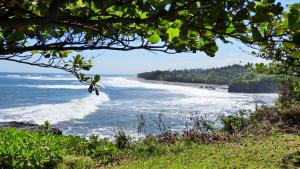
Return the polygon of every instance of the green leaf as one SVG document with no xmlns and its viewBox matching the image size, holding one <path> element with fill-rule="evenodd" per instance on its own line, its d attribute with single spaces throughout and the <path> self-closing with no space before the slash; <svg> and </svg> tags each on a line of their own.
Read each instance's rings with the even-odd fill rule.
<svg viewBox="0 0 300 169">
<path fill-rule="evenodd" d="M 98 6 L 96 2 L 96 5 L 94 1 L 92 1 L 91 4 L 91 9 L 95 12 L 97 13 L 101 10 L 96 6 Z"/>
<path fill-rule="evenodd" d="M 232 23 L 227 27 L 226 32 L 227 33 L 232 33 L 236 30 L 233 24 Z"/>
<path fill-rule="evenodd" d="M 245 24 L 242 22 L 234 22 L 233 24 L 236 31 L 236 32 L 241 33 L 242 33 L 246 32 L 247 28 Z"/>
<path fill-rule="evenodd" d="M 158 34 L 156 33 L 152 34 L 147 40 L 152 44 L 155 44 L 159 42 L 160 40 L 160 38 Z"/>
<path fill-rule="evenodd" d="M 45 55 L 43 56 L 46 58 L 50 58 L 51 55 L 48 53 Z"/>
<path fill-rule="evenodd" d="M 298 9 L 297 10 L 296 6 L 293 6 L 289 12 L 288 13 L 288 18 L 287 16 L 288 20 L 288 26 L 291 28 L 293 28 L 295 24 L 299 18 L 300 17 L 300 13 Z"/>
<path fill-rule="evenodd" d="M 259 41 L 263 40 L 263 37 L 259 31 L 258 28 L 257 28 L 253 26 L 252 27 L 252 35 L 254 40 Z"/>
<path fill-rule="evenodd" d="M 60 58 L 64 58 L 68 57 L 71 52 L 72 51 L 63 51 L 59 53 Z"/>
<path fill-rule="evenodd" d="M 214 57 L 216 52 L 218 51 L 218 47 L 215 41 L 210 41 L 212 42 L 205 43 L 204 45 L 200 46 L 200 50 L 205 52 L 208 56 L 213 57 Z"/>
<path fill-rule="evenodd" d="M 252 55 L 257 56 L 257 53 L 255 51 L 251 51 L 251 53 Z"/>
<path fill-rule="evenodd" d="M 292 57 L 296 59 L 300 59 L 300 51 L 297 51 L 293 53 L 292 56 Z"/>
<path fill-rule="evenodd" d="M 74 58 L 74 64 L 79 64 L 79 63 L 81 59 L 81 55 L 79 54 L 77 54 Z"/>
<path fill-rule="evenodd" d="M 290 49 L 293 49 L 297 46 L 293 43 L 289 42 L 284 42 L 284 44 L 283 42 L 284 46 Z"/>
<path fill-rule="evenodd" d="M 300 45 L 300 30 L 296 32 L 293 37 L 293 41 L 296 45 Z"/>
<path fill-rule="evenodd" d="M 96 82 L 96 83 L 100 81 L 100 75 L 95 75 L 94 78 L 94 82 Z"/>
<path fill-rule="evenodd" d="M 249 17 L 249 13 L 247 9 L 245 8 L 242 9 L 236 13 L 236 14 L 233 19 L 235 21 L 243 21 L 243 20 L 248 18 Z"/>
<path fill-rule="evenodd" d="M 83 1 L 81 0 L 77 0 L 77 5 L 80 7 L 84 6 L 83 5 Z"/>
<path fill-rule="evenodd" d="M 40 54 L 40 51 L 36 50 L 32 50 L 31 53 L 34 54 Z"/>
<path fill-rule="evenodd" d="M 147 14 L 149 13 L 147 12 L 142 12 L 140 15 L 141 20 L 142 19 L 144 19 L 148 18 Z"/>
<path fill-rule="evenodd" d="M 179 36 L 179 32 L 180 32 L 179 28 L 169 28 L 167 31 L 167 35 L 168 33 L 169 39 L 168 38 L 169 42 L 172 42 L 174 38 L 178 37 Z"/>
</svg>

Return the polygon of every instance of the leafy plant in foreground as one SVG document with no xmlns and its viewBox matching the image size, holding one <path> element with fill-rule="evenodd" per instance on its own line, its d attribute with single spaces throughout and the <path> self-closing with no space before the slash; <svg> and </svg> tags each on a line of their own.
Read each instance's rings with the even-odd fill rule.
<svg viewBox="0 0 300 169">
<path fill-rule="evenodd" d="M 15 129 L 9 129 L 0 132 L 0 167 L 7 169 L 31 169 L 48 168 L 50 169 L 56 167 L 62 160 L 61 148 L 57 144 L 53 144 L 54 140 L 54 136 L 50 134 L 41 135 L 39 134 L 34 134 L 28 131 L 18 131 Z"/>
</svg>

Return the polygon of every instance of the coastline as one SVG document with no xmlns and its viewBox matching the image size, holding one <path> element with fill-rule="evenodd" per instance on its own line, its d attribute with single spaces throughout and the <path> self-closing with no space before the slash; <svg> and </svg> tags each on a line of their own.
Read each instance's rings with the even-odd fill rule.
<svg viewBox="0 0 300 169">
<path fill-rule="evenodd" d="M 173 82 L 158 80 L 147 80 L 143 78 L 141 78 L 135 77 L 134 79 L 138 80 L 138 81 L 150 83 L 159 84 L 166 84 L 171 85 L 186 86 L 200 88 L 213 89 L 211 90 L 217 89 L 228 90 L 228 85 L 217 85 L 209 84 L 197 83 L 193 83 L 177 82 Z"/>
<path fill-rule="evenodd" d="M 225 90 L 230 93 L 236 93 L 253 94 L 279 94 L 276 92 L 230 92 L 228 91 L 229 87 L 228 85 L 215 85 L 211 84 L 195 83 L 176 82 L 172 82 L 159 80 L 148 80 L 141 78 L 136 77 L 134 78 L 130 78 L 142 82 L 144 82 L 156 84 L 166 84 L 170 85 L 185 86 L 199 88 L 211 90 Z"/>
</svg>

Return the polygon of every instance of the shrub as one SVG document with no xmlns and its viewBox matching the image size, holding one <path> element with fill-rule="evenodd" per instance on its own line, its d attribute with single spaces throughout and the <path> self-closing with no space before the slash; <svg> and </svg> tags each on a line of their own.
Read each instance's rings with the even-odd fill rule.
<svg viewBox="0 0 300 169">
<path fill-rule="evenodd" d="M 90 157 L 72 156 L 69 156 L 65 157 L 62 163 L 58 165 L 57 169 L 95 169 L 96 167 L 95 163 Z"/>
<path fill-rule="evenodd" d="M 263 106 L 258 109 L 250 115 L 251 122 L 266 122 L 271 124 L 275 124 L 280 122 L 284 124 L 285 126 L 289 126 L 300 125 L 300 105 L 298 104 L 293 104 L 286 107 L 285 107 L 281 109 L 277 107 L 271 107 Z"/>
<path fill-rule="evenodd" d="M 276 81 L 279 86 L 280 90 L 278 102 L 278 105 L 283 107 L 287 106 L 291 104 L 299 104 L 300 102 L 300 82 L 298 77 L 285 75 L 280 75 L 282 76 L 277 76 L 275 79 Z"/>
<path fill-rule="evenodd" d="M 291 107 L 284 109 L 280 114 L 282 122 L 288 126 L 291 126 L 300 125 L 300 105 L 296 104 L 298 105 L 291 105 Z"/>
<path fill-rule="evenodd" d="M 112 162 L 116 159 L 117 159 L 120 152 L 120 151 L 117 146 L 108 140 L 106 139 L 99 139 L 98 136 L 91 136 L 87 144 L 87 153 L 86 155 L 90 156 L 98 161 L 99 163 L 107 165 L 108 164 Z"/>
<path fill-rule="evenodd" d="M 221 121 L 223 124 L 224 125 L 223 130 L 231 134 L 236 133 L 234 132 L 240 131 L 245 128 L 247 124 L 246 123 L 246 118 L 242 116 L 236 115 L 230 115 L 228 116 L 223 116 L 221 119 Z"/>
<path fill-rule="evenodd" d="M 49 121 L 45 121 L 44 124 L 38 126 L 38 131 L 43 133 L 47 133 L 51 132 L 51 125 Z"/>
<path fill-rule="evenodd" d="M 216 131 L 212 133 L 205 133 L 197 131 L 192 129 L 193 130 L 188 130 L 184 132 L 182 136 L 185 141 L 199 142 L 206 143 L 204 144 L 212 143 L 220 141 L 227 141 L 231 138 L 230 137 L 228 134 L 221 132 L 216 132 Z"/>
<path fill-rule="evenodd" d="M 50 169 L 55 167 L 62 161 L 62 157 L 59 145 L 53 143 L 55 139 L 54 135 L 48 134 L 43 135 L 39 134 L 35 134 L 25 130 L 7 129 L 0 132 L 0 167 L 7 169 L 21 169 L 25 168 L 30 169 L 34 169 L 45 168 Z"/>
<path fill-rule="evenodd" d="M 280 120 L 280 111 L 279 109 L 275 107 L 262 106 L 258 108 L 257 109 L 257 110 L 252 113 L 249 118 L 252 124 L 263 122 L 266 122 L 272 124 L 278 123 Z"/>
<path fill-rule="evenodd" d="M 54 135 L 50 132 L 33 131 L 10 129 L 6 129 L 4 130 L 0 130 L 0 168 L 7 169 L 35 169 L 44 168 L 51 169 L 59 167 L 62 168 L 75 168 L 71 166 L 83 168 L 78 166 L 91 166 L 92 160 L 98 163 L 107 165 L 108 164 L 119 158 L 120 151 L 115 144 L 106 139 L 100 139 L 96 136 L 91 136 L 89 140 L 78 136 L 62 136 Z"/>
<path fill-rule="evenodd" d="M 211 132 L 216 129 L 214 127 L 214 122 L 210 120 L 209 121 L 207 116 L 192 116 L 191 115 L 190 120 L 192 123 L 193 124 L 192 129 L 197 131 L 200 132 Z"/>
<path fill-rule="evenodd" d="M 131 141 L 130 137 L 125 134 L 126 133 L 122 131 L 118 131 L 116 135 L 115 134 L 115 139 L 117 147 L 120 149 L 124 149 L 128 147 L 129 147 L 130 143 L 130 139 Z"/>
<path fill-rule="evenodd" d="M 82 156 L 86 156 L 88 153 L 89 152 L 88 147 L 89 142 L 86 139 L 79 136 L 62 136 L 57 138 L 56 140 L 57 144 L 61 145 L 61 147 L 63 147 L 67 154 Z"/>
<path fill-rule="evenodd" d="M 169 131 L 167 131 L 157 136 L 158 137 L 158 141 L 161 143 L 168 144 L 174 144 L 180 139 L 180 135 L 179 134 L 175 132 L 176 133 Z"/>
<path fill-rule="evenodd" d="M 289 155 L 283 159 L 283 168 L 299 168 L 300 166 L 300 151 L 298 151 L 294 153 Z"/>
<path fill-rule="evenodd" d="M 161 138 L 152 135 L 148 135 L 147 137 L 133 144 L 132 143 L 130 148 L 126 150 L 127 153 L 125 154 L 129 154 L 131 157 L 144 158 L 149 158 L 155 156 L 160 156 L 168 154 L 177 153 L 183 152 L 185 149 L 185 144 L 188 142 L 184 142 L 180 141 L 173 144 L 171 144 L 164 142 L 161 141 Z"/>
<path fill-rule="evenodd" d="M 133 145 L 129 151 L 136 156 L 141 157 L 150 157 L 156 155 L 161 155 L 167 153 L 166 149 L 166 145 L 160 142 L 159 141 L 158 137 L 149 135 L 151 136 L 148 136 L 144 139 L 141 141 L 140 141 Z"/>
</svg>

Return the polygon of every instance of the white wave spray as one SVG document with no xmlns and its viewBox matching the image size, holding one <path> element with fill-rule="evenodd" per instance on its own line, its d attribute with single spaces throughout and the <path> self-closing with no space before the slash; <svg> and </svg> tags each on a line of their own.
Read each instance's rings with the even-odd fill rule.
<svg viewBox="0 0 300 169">
<path fill-rule="evenodd" d="M 171 99 L 167 100 L 159 100 L 158 106 L 166 108 L 171 108 L 180 106 L 184 109 L 189 110 L 193 107 L 195 111 L 208 112 L 208 114 L 227 113 L 223 111 L 225 110 L 254 109 L 256 103 L 261 102 L 265 102 L 265 104 L 273 104 L 277 98 L 279 94 L 251 94 L 233 93 L 229 93 L 224 90 L 213 90 L 202 88 L 195 86 L 186 86 L 170 84 L 155 83 L 145 82 L 139 81 L 135 79 L 131 79 L 120 77 L 112 77 L 104 79 L 103 85 L 108 87 L 127 88 L 142 88 L 160 90 L 181 95 L 185 97 L 175 97 Z M 182 115 L 182 113 L 178 114 L 175 115 Z"/>
<path fill-rule="evenodd" d="M 109 97 L 104 93 L 100 92 L 100 96 L 91 95 L 82 99 L 76 99 L 69 102 L 56 104 L 43 104 L 34 106 L 22 107 L 6 109 L 0 109 L 0 121 L 28 121 L 40 124 L 44 123 L 47 119 L 52 125 L 59 122 L 66 121 L 74 119 L 81 119 L 97 110 L 99 105 L 106 101 L 109 101 Z"/>
</svg>

